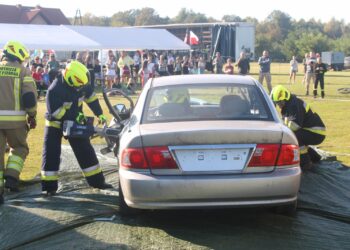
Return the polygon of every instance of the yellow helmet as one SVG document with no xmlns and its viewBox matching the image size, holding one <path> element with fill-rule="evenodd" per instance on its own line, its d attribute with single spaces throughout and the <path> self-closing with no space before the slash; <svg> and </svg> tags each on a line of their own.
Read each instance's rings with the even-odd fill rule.
<svg viewBox="0 0 350 250">
<path fill-rule="evenodd" d="M 85 65 L 84 65 L 78 61 L 73 61 L 68 64 L 67 65 L 63 73 L 63 76 L 66 82 L 69 86 L 78 88 L 83 86 L 87 84 L 89 81 L 88 73 L 89 74 L 88 70 Z"/>
<path fill-rule="evenodd" d="M 15 41 L 8 41 L 4 47 L 3 49 L 5 54 L 11 55 L 17 58 L 22 62 L 27 58 L 29 57 L 29 54 L 27 50 L 24 45 L 19 42 Z"/>
<path fill-rule="evenodd" d="M 282 85 L 278 85 L 274 87 L 271 92 L 271 97 L 274 102 L 284 101 L 288 101 L 289 100 L 291 95 L 290 91 L 283 86 Z"/>
<path fill-rule="evenodd" d="M 175 88 L 177 87 L 168 89 L 167 94 L 167 101 L 173 103 L 184 103 L 187 99 L 189 102 L 189 94 L 187 89 L 185 88 Z"/>
</svg>

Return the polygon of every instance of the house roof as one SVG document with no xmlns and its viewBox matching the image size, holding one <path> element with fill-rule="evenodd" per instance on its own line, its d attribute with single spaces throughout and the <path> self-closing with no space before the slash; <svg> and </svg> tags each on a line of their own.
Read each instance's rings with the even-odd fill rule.
<svg viewBox="0 0 350 250">
<path fill-rule="evenodd" d="M 58 25 L 62 24 L 69 25 L 70 23 L 68 19 L 65 16 L 60 9 L 56 8 L 46 8 L 38 6 L 33 7 L 18 5 L 0 5 L 0 23 L 9 23 L 26 24 L 30 24 L 35 17 L 39 15 L 45 20 L 47 24 L 52 25 Z"/>
</svg>

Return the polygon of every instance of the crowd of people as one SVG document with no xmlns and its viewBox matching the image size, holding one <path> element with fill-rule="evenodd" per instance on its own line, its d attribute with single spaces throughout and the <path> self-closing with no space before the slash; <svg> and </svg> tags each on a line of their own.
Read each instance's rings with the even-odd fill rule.
<svg viewBox="0 0 350 250">
<path fill-rule="evenodd" d="M 94 58 L 91 52 L 79 52 L 75 53 L 73 58 L 83 64 L 88 68 L 90 75 L 90 81 L 93 86 L 99 81 L 104 81 L 108 88 L 123 88 L 124 91 L 134 93 L 138 83 L 142 88 L 149 78 L 172 75 L 193 74 L 203 74 L 207 71 L 219 74 L 232 74 L 237 73 L 243 75 L 249 74 L 250 68 L 250 60 L 246 57 L 243 51 L 235 65 L 234 60 L 229 57 L 224 59 L 218 51 L 212 61 L 201 54 L 184 55 L 167 52 L 158 53 L 153 51 L 140 51 L 130 52 L 109 50 L 107 56 L 106 62 L 101 65 L 98 57 Z M 46 61 L 37 56 L 26 66 L 30 68 L 38 90 L 38 97 L 43 95 L 56 76 L 60 68 L 65 68 L 55 58 L 55 54 L 49 54 L 49 60 Z M 235 73 L 235 66 L 237 70 Z"/>
</svg>

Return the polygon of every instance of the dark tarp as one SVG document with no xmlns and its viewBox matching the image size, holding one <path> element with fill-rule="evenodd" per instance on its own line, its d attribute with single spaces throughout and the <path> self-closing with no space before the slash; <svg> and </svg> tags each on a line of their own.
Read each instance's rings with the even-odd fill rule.
<svg viewBox="0 0 350 250">
<path fill-rule="evenodd" d="M 40 186 L 38 182 L 26 183 L 21 187 L 23 191 L 17 194 L 7 194 L 5 205 L 0 207 L 0 249 L 150 249 L 270 249 L 350 249 L 350 194 L 349 190 L 350 176 L 350 169 L 337 162 L 322 161 L 314 170 L 303 174 L 297 214 L 294 218 L 272 213 L 270 209 L 245 209 L 150 211 L 146 211 L 132 217 L 120 217 L 118 210 L 118 190 L 101 191 L 88 188 L 77 167 L 69 147 L 63 146 L 62 170 L 60 192 L 56 197 L 44 198 L 40 196 Z M 100 162 L 103 167 L 107 180 L 117 188 L 118 178 L 115 158 L 99 155 Z"/>
<path fill-rule="evenodd" d="M 220 52 L 221 56 L 225 58 L 231 57 L 234 61 L 236 57 L 235 53 L 236 29 L 234 25 L 214 25 L 212 28 L 212 43 L 213 47 L 212 52 L 212 58 L 214 58 L 216 53 L 216 52 Z"/>
</svg>

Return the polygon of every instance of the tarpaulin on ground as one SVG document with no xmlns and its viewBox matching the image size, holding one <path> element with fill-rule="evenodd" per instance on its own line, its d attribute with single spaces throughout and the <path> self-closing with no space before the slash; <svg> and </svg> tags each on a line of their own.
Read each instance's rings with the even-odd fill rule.
<svg viewBox="0 0 350 250">
<path fill-rule="evenodd" d="M 322 161 L 314 170 L 303 174 L 298 205 L 297 214 L 293 217 L 276 214 L 269 209 L 245 209 L 154 211 L 146 211 L 130 217 L 122 217 L 118 210 L 118 177 L 115 158 L 98 155 L 108 182 L 114 185 L 116 189 L 103 191 L 89 188 L 82 176 L 69 146 L 63 146 L 60 191 L 58 195 L 50 198 L 43 198 L 40 193 L 40 186 L 39 182 L 25 183 L 20 193 L 7 195 L 5 205 L 0 207 L 0 249 L 145 249 L 154 248 L 169 249 L 317 249 L 350 249 L 350 194 L 349 190 L 350 176 L 350 169 L 337 162 Z"/>
</svg>

